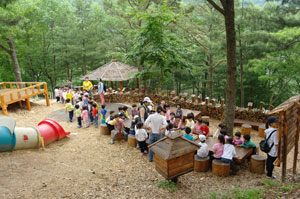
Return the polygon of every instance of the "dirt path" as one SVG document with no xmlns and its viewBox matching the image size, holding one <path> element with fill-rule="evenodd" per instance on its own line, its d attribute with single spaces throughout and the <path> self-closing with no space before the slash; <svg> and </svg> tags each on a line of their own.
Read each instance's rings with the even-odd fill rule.
<svg viewBox="0 0 300 199">
<path fill-rule="evenodd" d="M 238 175 L 225 178 L 214 177 L 211 172 L 203 173 L 192 172 L 179 178 L 178 190 L 172 193 L 165 189 L 159 188 L 155 184 L 165 179 L 156 172 L 154 163 L 149 163 L 147 157 L 141 154 L 136 148 L 129 147 L 125 141 L 117 142 L 113 145 L 109 145 L 110 137 L 106 136 L 100 135 L 99 130 L 93 127 L 86 129 L 76 129 L 76 123 L 59 122 L 66 130 L 72 132 L 69 138 L 51 144 L 44 150 L 26 150 L 0 153 L 0 198 L 20 198 L 24 199 L 41 198 L 145 198 L 205 198 L 209 196 L 210 192 L 220 192 L 231 189 L 235 187 L 242 188 L 256 187 L 261 185 L 261 180 L 265 176 L 251 174 L 246 164 L 241 165 Z M 36 101 L 32 107 L 33 112 L 28 112 L 25 108 L 9 110 L 10 117 L 17 118 L 17 126 L 35 126 L 51 112 L 62 108 L 63 106 L 52 101 L 52 105 L 49 107 L 44 106 L 44 101 Z M 210 125 L 211 131 L 215 131 L 215 127 L 219 121 L 213 120 Z M 261 139 L 256 136 L 253 136 L 256 143 Z M 292 161 L 292 153 L 289 153 L 289 160 Z M 279 170 L 277 167 L 276 171 L 278 174 Z M 257 131 L 253 134 L 257 135 Z"/>
</svg>

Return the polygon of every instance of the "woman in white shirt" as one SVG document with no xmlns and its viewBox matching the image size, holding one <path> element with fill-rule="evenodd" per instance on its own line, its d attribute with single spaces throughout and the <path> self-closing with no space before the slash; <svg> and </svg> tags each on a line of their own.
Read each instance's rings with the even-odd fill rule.
<svg viewBox="0 0 300 199">
<path fill-rule="evenodd" d="M 265 136 L 268 141 L 267 140 L 268 145 L 271 149 L 267 154 L 266 168 L 267 172 L 267 177 L 273 178 L 274 180 L 275 176 L 273 174 L 274 165 L 273 164 L 276 159 L 277 159 L 278 153 L 278 130 L 277 132 L 278 124 L 278 119 L 274 117 L 269 117 L 266 125 Z"/>
</svg>

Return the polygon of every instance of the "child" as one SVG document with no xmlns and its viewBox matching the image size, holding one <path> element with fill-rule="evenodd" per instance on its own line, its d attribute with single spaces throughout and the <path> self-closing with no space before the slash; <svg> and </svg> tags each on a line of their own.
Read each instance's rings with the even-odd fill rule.
<svg viewBox="0 0 300 199">
<path fill-rule="evenodd" d="M 170 105 L 166 104 L 165 106 L 166 114 L 166 118 L 167 122 L 170 122 L 171 117 L 170 116 L 171 112 L 170 107 Z"/>
<path fill-rule="evenodd" d="M 163 109 L 162 110 L 160 113 L 160 115 L 162 115 L 166 121 L 166 111 L 167 110 Z"/>
<path fill-rule="evenodd" d="M 106 124 L 110 132 L 114 129 L 114 122 L 113 122 L 115 118 L 115 111 L 110 111 L 110 115 L 106 120 Z"/>
<path fill-rule="evenodd" d="M 57 103 L 60 103 L 60 93 L 58 92 L 60 92 L 58 88 L 59 87 L 55 87 L 54 91 Z"/>
<path fill-rule="evenodd" d="M 234 139 L 233 140 L 233 144 L 236 145 L 241 145 L 243 143 L 243 139 L 241 137 L 241 133 L 240 132 L 236 132 L 235 135 Z"/>
<path fill-rule="evenodd" d="M 129 107 L 125 106 L 123 108 L 124 114 L 126 119 L 129 119 L 128 108 Z"/>
<path fill-rule="evenodd" d="M 220 123 L 217 128 L 216 132 L 214 133 L 213 137 L 216 138 L 220 135 L 220 131 L 225 128 L 225 125 L 222 123 Z"/>
<path fill-rule="evenodd" d="M 193 114 L 189 113 L 187 116 L 186 125 L 184 126 L 191 128 L 189 129 L 194 129 L 195 123 L 193 119 L 193 117 L 194 119 Z"/>
<path fill-rule="evenodd" d="M 197 121 L 197 122 L 194 127 L 193 132 L 195 134 L 200 135 L 201 133 L 202 121 L 199 117 Z"/>
<path fill-rule="evenodd" d="M 79 109 L 82 110 L 83 104 L 82 97 L 79 97 L 78 100 L 79 100 L 77 104 L 79 105 Z"/>
<path fill-rule="evenodd" d="M 191 132 L 191 128 L 190 127 L 186 127 L 185 129 L 185 133 L 186 133 L 184 136 L 185 138 L 190 140 L 193 141 L 193 136 L 189 135 Z"/>
<path fill-rule="evenodd" d="M 245 134 L 243 137 L 244 139 L 244 143 L 240 145 L 238 145 L 238 146 L 246 148 L 246 149 L 253 148 L 253 154 L 256 154 L 257 152 L 256 146 L 251 139 L 251 136 L 249 134 Z"/>
<path fill-rule="evenodd" d="M 77 124 L 78 124 L 77 128 L 81 128 L 82 126 L 81 118 L 82 120 L 81 115 L 81 110 L 79 105 L 77 103 L 75 106 L 76 111 L 75 112 L 76 118 L 77 116 Z"/>
<path fill-rule="evenodd" d="M 132 107 L 132 118 L 133 120 L 135 116 L 139 114 L 137 113 L 139 113 L 137 109 L 137 105 L 135 104 L 133 104 Z"/>
<path fill-rule="evenodd" d="M 118 107 L 118 109 L 119 113 L 117 114 L 123 114 L 124 112 L 124 110 L 122 106 Z"/>
<path fill-rule="evenodd" d="M 206 137 L 203 135 L 199 135 L 200 143 L 199 142 L 200 149 L 197 150 L 197 156 L 200 158 L 204 158 L 208 157 L 209 150 L 208 149 L 208 145 L 204 142 L 206 141 Z"/>
<path fill-rule="evenodd" d="M 136 134 L 135 135 L 136 139 L 138 142 L 139 147 L 141 151 L 141 153 L 147 154 L 148 152 L 148 148 L 146 142 L 147 137 L 148 139 L 148 135 L 145 129 L 143 129 L 143 124 L 142 122 L 138 122 L 136 126 L 137 126 Z"/>
<path fill-rule="evenodd" d="M 101 105 L 101 109 L 102 109 L 100 113 L 101 124 L 105 124 L 106 114 L 107 112 L 105 108 L 105 105 Z"/>
<path fill-rule="evenodd" d="M 176 113 L 172 112 L 170 114 L 170 121 L 169 122 L 173 124 L 174 124 L 175 120 L 175 114 Z"/>
<path fill-rule="evenodd" d="M 64 89 L 62 93 L 62 100 L 64 104 L 66 101 L 66 97 L 67 91 Z"/>
<path fill-rule="evenodd" d="M 83 106 L 82 111 L 82 115 L 81 116 L 83 120 L 84 128 L 88 128 L 89 124 L 88 117 L 88 112 L 87 108 L 88 110 L 87 106 Z"/>
<path fill-rule="evenodd" d="M 92 106 L 93 107 L 92 112 L 93 120 L 95 123 L 95 128 L 98 128 L 98 117 L 99 119 L 98 114 L 97 104 L 95 103 L 93 103 Z"/>
<path fill-rule="evenodd" d="M 115 120 L 114 128 L 113 132 L 114 134 L 112 139 L 110 143 L 110 144 L 114 144 L 115 138 L 118 133 L 123 133 L 124 135 L 124 140 L 127 140 L 127 133 L 125 132 L 124 125 L 124 121 L 125 117 L 124 114 L 119 114 L 117 118 Z"/>
<path fill-rule="evenodd" d="M 214 144 L 213 147 L 213 155 L 210 156 L 210 161 L 212 162 L 213 159 L 217 159 L 220 160 L 223 154 L 224 149 L 225 139 L 223 135 L 219 135 L 218 138 L 218 143 Z"/>
<path fill-rule="evenodd" d="M 228 135 L 227 137 L 227 131 L 224 129 L 223 128 L 220 132 L 220 134 L 224 136 L 225 140 L 225 143 L 229 137 Z"/>
<path fill-rule="evenodd" d="M 89 102 L 88 98 L 88 94 L 85 94 L 83 100 L 83 104 L 84 106 L 88 106 L 88 100 Z"/>
<path fill-rule="evenodd" d="M 169 123 L 166 129 L 165 135 L 167 136 L 167 135 L 172 133 L 173 131 L 174 133 L 174 128 L 173 130 L 174 127 L 172 123 Z"/>
<path fill-rule="evenodd" d="M 181 107 L 181 104 L 177 104 L 176 107 L 177 108 L 176 111 L 176 116 L 180 116 L 180 119 L 183 119 L 183 111 Z"/>
<path fill-rule="evenodd" d="M 225 163 L 230 163 L 230 167 L 232 171 L 233 156 L 234 158 L 236 155 L 236 153 L 234 145 L 232 144 L 233 140 L 233 139 L 229 137 L 224 145 L 224 149 L 223 154 L 221 158 L 221 161 Z"/>
<path fill-rule="evenodd" d="M 90 121 L 92 124 L 94 122 L 93 113 L 92 115 L 93 111 L 93 103 L 94 102 L 90 101 L 88 103 L 88 110 Z"/>
<path fill-rule="evenodd" d="M 140 119 L 137 114 L 136 116 L 134 116 L 133 120 L 132 120 L 129 133 L 131 134 L 135 134 L 136 132 L 136 128 L 138 127 L 136 127 L 140 120 Z"/>
<path fill-rule="evenodd" d="M 181 129 L 181 125 L 182 123 L 181 119 L 179 115 L 176 115 L 175 118 L 175 120 L 173 124 L 175 129 Z"/>
<path fill-rule="evenodd" d="M 66 112 L 68 112 L 69 116 L 69 121 L 72 122 L 73 120 L 73 114 L 74 114 L 73 110 L 74 108 L 70 102 L 70 99 L 66 99 L 66 103 L 65 108 Z"/>
<path fill-rule="evenodd" d="M 267 159 L 266 163 L 267 177 L 272 178 L 276 178 L 273 174 L 274 165 L 273 164 L 276 159 L 278 155 L 278 150 L 277 148 L 279 143 L 278 142 L 278 130 L 277 132 L 278 124 L 278 119 L 274 117 L 269 117 L 266 126 L 265 135 L 268 145 L 269 146 L 271 150 L 267 153 Z"/>
<path fill-rule="evenodd" d="M 209 127 L 209 122 L 205 120 L 202 121 L 202 127 L 201 125 L 200 129 L 202 133 L 202 134 L 206 136 L 206 139 L 209 135 L 209 129 L 208 125 Z"/>
</svg>

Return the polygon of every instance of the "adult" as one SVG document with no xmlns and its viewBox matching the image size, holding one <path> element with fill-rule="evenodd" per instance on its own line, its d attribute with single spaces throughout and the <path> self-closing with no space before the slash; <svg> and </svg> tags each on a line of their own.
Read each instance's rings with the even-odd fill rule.
<svg viewBox="0 0 300 199">
<path fill-rule="evenodd" d="M 84 82 L 83 83 L 83 89 L 87 91 L 91 97 L 92 93 L 93 84 L 90 82 L 88 77 L 86 77 Z"/>
<path fill-rule="evenodd" d="M 101 78 L 99 79 L 98 80 L 98 92 L 100 96 L 101 104 L 101 105 L 105 105 L 105 100 L 104 96 L 105 92 L 104 85 Z"/>
<path fill-rule="evenodd" d="M 142 122 L 144 123 L 148 117 L 150 113 L 150 111 L 149 107 L 152 102 L 150 98 L 149 97 L 145 97 L 140 108 L 139 109 L 139 117 L 140 117 Z"/>
<path fill-rule="evenodd" d="M 161 130 L 167 127 L 168 124 L 166 120 L 160 113 L 162 111 L 162 107 L 158 106 L 157 109 L 156 113 L 149 116 L 145 122 L 145 126 L 151 128 L 151 130 L 149 133 L 149 145 L 159 140 L 163 137 L 163 134 L 161 134 Z M 149 150 L 149 161 L 152 162 L 153 160 L 153 151 L 151 150 Z"/>
<path fill-rule="evenodd" d="M 70 90 L 72 87 L 72 83 L 68 78 L 66 81 L 66 85 Z"/>
</svg>

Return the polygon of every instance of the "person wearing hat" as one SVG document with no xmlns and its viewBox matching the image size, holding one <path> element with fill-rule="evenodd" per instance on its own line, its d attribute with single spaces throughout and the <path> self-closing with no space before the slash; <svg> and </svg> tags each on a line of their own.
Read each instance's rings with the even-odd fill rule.
<svg viewBox="0 0 300 199">
<path fill-rule="evenodd" d="M 101 78 L 99 79 L 98 80 L 98 92 L 100 96 L 101 104 L 101 105 L 105 105 L 105 100 L 104 96 L 105 92 L 104 85 Z"/>
<path fill-rule="evenodd" d="M 149 107 L 152 102 L 149 97 L 145 97 L 141 106 L 139 110 L 139 117 L 140 117 L 142 122 L 144 123 L 147 119 L 150 113 L 150 111 Z"/>
<path fill-rule="evenodd" d="M 208 157 L 209 152 L 208 147 L 209 146 L 205 143 L 206 141 L 206 136 L 202 135 L 199 135 L 200 143 L 199 142 L 200 149 L 197 150 L 197 156 L 200 158 L 204 158 Z"/>
<path fill-rule="evenodd" d="M 278 143 L 279 145 L 278 138 L 278 130 L 277 132 L 278 124 L 278 119 L 274 117 L 269 117 L 267 122 L 266 124 L 265 137 L 268 138 L 269 138 L 267 142 L 269 147 L 270 147 L 270 151 L 267 154 L 266 168 L 267 172 L 267 177 L 272 178 L 272 179 L 276 178 L 273 174 L 274 165 L 273 164 L 276 159 L 277 159 L 278 153 Z"/>
</svg>

